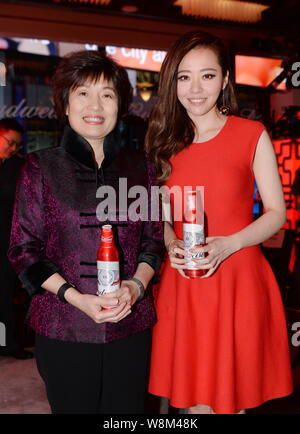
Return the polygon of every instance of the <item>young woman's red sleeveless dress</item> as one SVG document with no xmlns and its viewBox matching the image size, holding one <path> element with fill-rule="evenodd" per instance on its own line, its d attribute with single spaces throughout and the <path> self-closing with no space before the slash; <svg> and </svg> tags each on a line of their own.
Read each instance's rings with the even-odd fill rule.
<svg viewBox="0 0 300 434">
<path fill-rule="evenodd" d="M 291 372 L 285 316 L 279 289 L 272 271 L 258 245 L 242 249 L 225 260 L 211 277 L 204 279 L 185 279 L 171 266 L 168 258 L 158 292 L 157 309 L 158 321 L 154 328 L 152 360 L 149 391 L 153 394 L 169 398 L 172 406 L 182 408 L 200 404 L 210 405 L 216 413 L 234 413 L 247 408 L 255 407 L 268 400 L 290 394 L 292 390 Z M 223 236 L 238 232 L 252 222 L 254 176 L 252 170 L 252 164 L 258 140 L 264 128 L 261 123 L 233 116 L 229 116 L 224 126 L 217 136 L 204 143 L 194 143 L 172 158 L 172 174 L 167 183 L 168 187 L 177 186 L 205 186 L 205 211 L 207 219 L 207 236 Z M 182 240 L 182 222 L 174 222 L 176 236 Z"/>
</svg>

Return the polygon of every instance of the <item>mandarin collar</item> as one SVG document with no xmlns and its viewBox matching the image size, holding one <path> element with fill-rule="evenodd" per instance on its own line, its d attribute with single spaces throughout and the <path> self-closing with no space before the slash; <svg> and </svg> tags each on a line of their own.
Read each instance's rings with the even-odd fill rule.
<svg viewBox="0 0 300 434">
<path fill-rule="evenodd" d="M 74 131 L 69 125 L 65 126 L 63 136 L 61 141 L 61 145 L 66 151 L 69 154 L 78 162 L 90 168 L 94 169 L 98 169 L 94 156 L 93 149 L 87 140 Z M 119 123 L 109 135 L 105 137 L 103 146 L 104 158 L 101 167 L 106 167 L 114 160 L 122 146 L 124 145 L 121 133 L 122 127 L 121 129 Z"/>
</svg>

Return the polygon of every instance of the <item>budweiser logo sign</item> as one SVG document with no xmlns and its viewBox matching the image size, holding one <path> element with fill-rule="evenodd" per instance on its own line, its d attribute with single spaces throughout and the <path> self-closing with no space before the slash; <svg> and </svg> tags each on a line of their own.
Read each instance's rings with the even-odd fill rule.
<svg viewBox="0 0 300 434">
<path fill-rule="evenodd" d="M 55 119 L 56 117 L 53 106 L 31 106 L 27 105 L 27 99 L 22 99 L 18 104 L 9 106 L 7 105 L 0 106 L 0 118 L 10 118 L 19 117 L 27 119 L 38 117 L 42 119 Z"/>
</svg>

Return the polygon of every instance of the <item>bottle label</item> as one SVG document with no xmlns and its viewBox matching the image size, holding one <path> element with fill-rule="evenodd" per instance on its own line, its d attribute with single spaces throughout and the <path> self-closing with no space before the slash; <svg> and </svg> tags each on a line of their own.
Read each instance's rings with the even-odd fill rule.
<svg viewBox="0 0 300 434">
<path fill-rule="evenodd" d="M 119 261 L 97 261 L 98 281 L 98 286 L 97 295 L 101 295 L 109 293 L 119 289 L 120 288 L 119 265 Z"/>
<path fill-rule="evenodd" d="M 102 234 L 101 238 L 101 242 L 110 243 L 114 242 L 113 241 L 113 236 L 105 233 L 103 234 Z"/>
<path fill-rule="evenodd" d="M 185 223 L 183 224 L 184 242 L 184 248 L 186 251 L 196 246 L 200 246 L 205 243 L 204 230 L 204 226 L 202 225 Z M 190 254 L 189 260 L 190 259 L 192 260 L 186 264 L 186 269 L 191 270 L 195 270 L 199 268 L 193 263 L 192 259 L 201 259 L 205 257 L 203 253 Z"/>
</svg>

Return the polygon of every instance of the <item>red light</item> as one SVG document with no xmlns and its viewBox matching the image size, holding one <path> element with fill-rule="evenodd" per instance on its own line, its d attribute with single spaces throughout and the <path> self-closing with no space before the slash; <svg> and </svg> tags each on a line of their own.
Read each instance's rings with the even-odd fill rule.
<svg viewBox="0 0 300 434">
<path fill-rule="evenodd" d="M 133 5 L 124 5 L 126 6 L 122 6 L 121 10 L 124 12 L 131 13 L 137 12 L 138 11 L 138 7 Z"/>
</svg>

